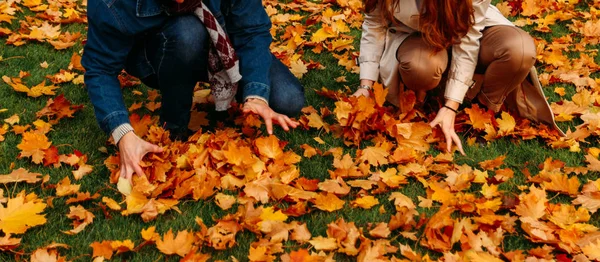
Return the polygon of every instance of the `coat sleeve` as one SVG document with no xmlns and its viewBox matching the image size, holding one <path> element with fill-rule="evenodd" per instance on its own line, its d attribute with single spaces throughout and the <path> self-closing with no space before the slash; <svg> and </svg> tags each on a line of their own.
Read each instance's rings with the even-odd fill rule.
<svg viewBox="0 0 600 262">
<path fill-rule="evenodd" d="M 480 44 L 480 39 L 482 36 L 482 31 L 485 26 L 486 12 L 490 5 L 491 0 L 473 0 L 474 16 L 474 24 L 465 36 L 461 39 L 460 43 L 452 46 L 452 57 L 448 80 L 446 84 L 445 98 L 461 103 L 463 100 L 468 89 L 474 84 L 473 77 L 478 59 Z"/>
<path fill-rule="evenodd" d="M 362 27 L 362 33 L 360 45 L 360 54 L 359 58 L 360 68 L 360 79 L 365 79 L 375 81 L 377 81 L 379 77 L 379 63 L 385 47 L 387 26 L 380 14 L 379 6 L 372 11 L 365 14 L 365 16 Z"/>
</svg>

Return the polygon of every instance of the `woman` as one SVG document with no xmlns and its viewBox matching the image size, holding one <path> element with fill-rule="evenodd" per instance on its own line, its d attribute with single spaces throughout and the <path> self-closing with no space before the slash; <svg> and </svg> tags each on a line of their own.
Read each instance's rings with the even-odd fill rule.
<svg viewBox="0 0 600 262">
<path fill-rule="evenodd" d="M 369 90 L 375 81 L 380 80 L 389 90 L 387 100 L 398 106 L 400 82 L 407 88 L 416 92 L 418 100 L 423 101 L 425 92 L 438 86 L 445 72 L 448 76 L 445 85 L 445 103 L 431 123 L 432 127 L 440 124 L 446 139 L 448 152 L 454 142 L 458 146 L 458 150 L 464 155 L 460 139 L 454 130 L 455 115 L 467 93 L 469 99 L 475 98 L 497 113 L 505 101 L 508 107 L 517 111 L 524 117 L 549 124 L 563 134 L 554 122 L 554 117 L 541 89 L 534 66 L 536 51 L 533 39 L 524 31 L 514 26 L 487 0 L 365 0 L 366 13 L 363 28 L 360 50 L 360 88 L 353 94 L 369 96 Z M 472 80 L 476 71 L 484 73 L 482 78 L 477 81 Z"/>
</svg>

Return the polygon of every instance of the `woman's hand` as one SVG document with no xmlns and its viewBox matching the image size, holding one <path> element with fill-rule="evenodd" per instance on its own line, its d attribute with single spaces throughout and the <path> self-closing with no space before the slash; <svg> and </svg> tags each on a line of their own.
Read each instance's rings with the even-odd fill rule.
<svg viewBox="0 0 600 262">
<path fill-rule="evenodd" d="M 454 129 L 454 126 L 456 114 L 455 112 L 445 107 L 441 107 L 438 113 L 435 118 L 430 124 L 432 128 L 439 124 L 445 136 L 446 140 L 447 148 L 447 152 L 451 152 L 451 148 L 453 143 L 457 144 L 458 149 L 462 155 L 465 155 L 460 138 L 459 138 Z M 446 106 L 457 109 L 460 103 L 453 101 L 447 101 Z"/>
<path fill-rule="evenodd" d="M 368 90 L 364 88 L 360 88 L 351 95 L 357 97 L 363 96 L 368 97 L 370 96 L 370 94 L 369 90 Z"/>
<path fill-rule="evenodd" d="M 122 137 L 119 141 L 118 145 L 120 154 L 120 176 L 126 178 L 131 184 L 131 179 L 134 172 L 138 175 L 144 175 L 144 171 L 142 169 L 139 164 L 145 155 L 150 152 L 155 153 L 159 153 L 163 151 L 161 147 L 147 142 L 140 138 L 133 132 L 129 132 Z"/>
<path fill-rule="evenodd" d="M 271 135 L 273 132 L 273 122 L 279 124 L 285 131 L 289 131 L 291 126 L 291 128 L 296 128 L 299 123 L 290 119 L 288 116 L 281 114 L 277 113 L 270 108 L 267 103 L 259 99 L 250 98 L 244 103 L 243 108 L 243 113 L 252 113 L 257 114 L 261 116 L 265 122 L 268 134 Z"/>
<path fill-rule="evenodd" d="M 358 90 L 354 92 L 352 96 L 358 97 L 361 96 L 369 97 L 370 95 L 369 89 L 365 88 L 358 88 Z M 374 81 L 365 79 L 361 79 L 360 82 L 360 86 L 365 86 L 372 87 L 374 83 Z"/>
</svg>

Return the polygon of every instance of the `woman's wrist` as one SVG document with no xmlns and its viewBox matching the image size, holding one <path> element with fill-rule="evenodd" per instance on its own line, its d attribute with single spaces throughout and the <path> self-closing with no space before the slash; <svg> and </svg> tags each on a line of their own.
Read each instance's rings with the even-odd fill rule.
<svg viewBox="0 0 600 262">
<path fill-rule="evenodd" d="M 452 109 L 456 112 L 459 109 L 460 105 L 460 103 L 456 101 L 447 99 L 444 105 L 444 107 L 449 107 L 447 108 Z"/>
</svg>

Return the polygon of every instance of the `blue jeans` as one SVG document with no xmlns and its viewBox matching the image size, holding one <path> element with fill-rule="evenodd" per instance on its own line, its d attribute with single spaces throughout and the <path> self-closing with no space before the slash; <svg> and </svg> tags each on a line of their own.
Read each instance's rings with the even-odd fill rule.
<svg viewBox="0 0 600 262">
<path fill-rule="evenodd" d="M 190 110 L 192 105 L 193 91 L 196 81 L 208 81 L 207 70 L 208 51 L 210 38 L 206 29 L 197 17 L 190 15 L 171 17 L 162 27 L 155 31 L 147 33 L 137 39 L 132 50 L 128 56 L 125 68 L 128 73 L 141 79 L 143 83 L 152 88 L 160 89 L 162 95 L 160 119 L 167 129 L 174 130 L 182 130 L 186 128 L 190 118 Z M 269 71 L 271 83 L 271 90 L 269 98 L 269 105 L 276 112 L 290 116 L 298 115 L 304 106 L 304 88 L 288 68 L 271 54 L 273 60 Z M 238 99 L 241 99 L 241 95 L 237 94 Z M 240 87 L 238 93 L 243 92 Z"/>
</svg>

